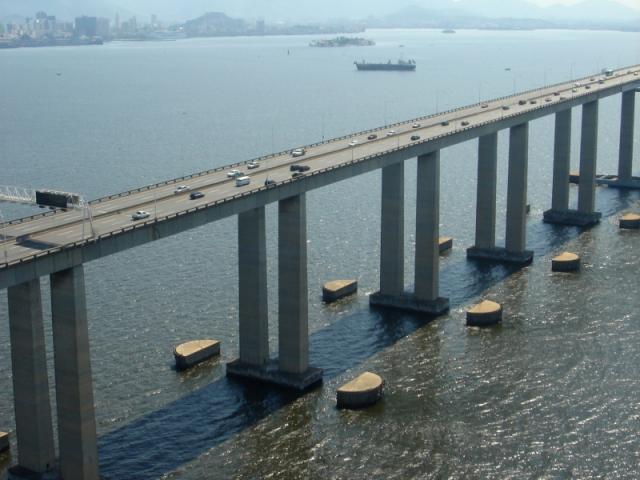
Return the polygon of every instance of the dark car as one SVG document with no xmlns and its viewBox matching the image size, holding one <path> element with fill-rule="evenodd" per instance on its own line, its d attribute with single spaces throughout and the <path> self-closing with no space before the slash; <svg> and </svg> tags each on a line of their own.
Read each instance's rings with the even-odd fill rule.
<svg viewBox="0 0 640 480">
<path fill-rule="evenodd" d="M 469 122 L 467 121 L 462 121 L 461 124 L 463 126 L 468 126 L 469 124 Z"/>
<path fill-rule="evenodd" d="M 419 140 L 420 138 L 420 136 L 416 135 L 412 135 L 411 138 L 412 141 Z"/>
<path fill-rule="evenodd" d="M 503 105 L 502 108 L 504 110 L 509 110 L 510 107 L 507 105 Z"/>
<path fill-rule="evenodd" d="M 377 137 L 377 135 L 375 134 L 371 134 L 367 137 L 369 140 L 376 139 Z"/>
<path fill-rule="evenodd" d="M 537 104 L 537 101 L 536 100 L 532 100 L 531 99 L 530 104 Z"/>
<path fill-rule="evenodd" d="M 592 87 L 590 85 L 586 85 L 585 88 L 585 89 L 589 89 Z"/>
<path fill-rule="evenodd" d="M 556 91 L 555 93 L 554 91 L 554 96 L 559 96 L 560 94 L 560 92 Z"/>
<path fill-rule="evenodd" d="M 205 196 L 204 193 L 197 191 L 196 192 L 192 192 L 190 195 L 190 199 L 193 200 L 200 198 L 202 198 Z"/>
<path fill-rule="evenodd" d="M 298 171 L 300 166 L 295 164 L 290 166 L 290 171 Z"/>
<path fill-rule="evenodd" d="M 445 121 L 441 122 L 441 125 L 444 126 L 448 126 L 449 124 L 449 122 L 448 121 Z"/>
<path fill-rule="evenodd" d="M 307 171 L 311 169 L 310 168 L 308 165 L 301 165 L 298 167 L 298 171 L 301 172 Z"/>
<path fill-rule="evenodd" d="M 303 173 L 298 171 L 292 174 L 292 178 L 298 177 L 303 175 Z"/>
<path fill-rule="evenodd" d="M 526 100 L 519 100 L 519 105 L 524 105 L 526 104 Z"/>
<path fill-rule="evenodd" d="M 266 181 L 265 179 L 264 185 L 268 187 L 276 184 L 276 181 L 271 179 L 272 180 L 267 179 Z"/>
</svg>

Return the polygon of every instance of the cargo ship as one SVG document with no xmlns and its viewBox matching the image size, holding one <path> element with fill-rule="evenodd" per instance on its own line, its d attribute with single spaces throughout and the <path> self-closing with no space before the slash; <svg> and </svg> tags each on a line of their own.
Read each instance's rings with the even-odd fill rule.
<svg viewBox="0 0 640 480">
<path fill-rule="evenodd" d="M 358 70 L 382 70 L 405 71 L 411 71 L 416 69 L 416 65 L 415 61 L 411 60 L 406 60 L 401 59 L 396 63 L 391 63 L 390 59 L 387 63 L 366 63 L 363 59 L 362 63 L 354 62 L 356 65 Z"/>
</svg>

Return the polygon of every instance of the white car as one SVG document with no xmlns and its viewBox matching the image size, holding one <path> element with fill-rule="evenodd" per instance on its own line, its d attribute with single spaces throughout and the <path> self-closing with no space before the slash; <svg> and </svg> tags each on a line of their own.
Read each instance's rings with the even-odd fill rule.
<svg viewBox="0 0 640 480">
<path fill-rule="evenodd" d="M 190 190 L 190 187 L 188 186 L 179 186 L 174 190 L 174 194 L 177 194 Z"/>
<path fill-rule="evenodd" d="M 144 211 L 138 211 L 132 215 L 132 219 L 134 220 L 138 220 L 146 218 L 147 218 L 151 215 L 148 212 Z"/>
<path fill-rule="evenodd" d="M 292 151 L 292 156 L 295 157 L 303 156 L 306 152 L 304 149 L 299 148 Z"/>
<path fill-rule="evenodd" d="M 419 123 L 414 123 L 412 126 L 412 128 L 418 128 L 422 125 Z"/>
<path fill-rule="evenodd" d="M 350 145 L 348 146 L 353 147 L 359 144 L 358 140 L 354 140 L 348 144 Z"/>
<path fill-rule="evenodd" d="M 259 166 L 260 166 L 258 162 L 252 162 L 247 165 L 248 170 L 249 169 L 252 169 L 259 168 Z"/>
<path fill-rule="evenodd" d="M 234 178 L 237 177 L 244 175 L 245 174 L 241 171 L 237 170 L 233 170 L 228 173 L 228 177 Z"/>
<path fill-rule="evenodd" d="M 582 86 L 581 85 L 581 83 L 579 82 L 577 82 L 573 85 L 576 87 Z"/>
<path fill-rule="evenodd" d="M 397 132 L 394 130 L 390 130 L 387 134 L 387 136 L 392 136 Z"/>
</svg>

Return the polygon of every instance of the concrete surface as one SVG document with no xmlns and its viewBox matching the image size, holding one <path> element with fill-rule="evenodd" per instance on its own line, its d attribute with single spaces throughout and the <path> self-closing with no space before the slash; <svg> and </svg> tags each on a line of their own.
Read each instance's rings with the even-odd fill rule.
<svg viewBox="0 0 640 480">
<path fill-rule="evenodd" d="M 232 376 L 255 380 L 298 390 L 306 390 L 322 383 L 323 370 L 315 367 L 310 367 L 302 373 L 294 373 L 285 371 L 281 369 L 277 360 L 270 360 L 267 364 L 261 365 L 255 365 L 243 364 L 239 358 L 227 363 L 227 375 Z"/>
<path fill-rule="evenodd" d="M 467 318 L 467 326 L 485 327 L 499 323 L 502 319 L 502 306 L 495 302 L 486 300 L 467 311 L 466 320 Z"/>
<path fill-rule="evenodd" d="M 356 292 L 358 287 L 357 280 L 336 280 L 325 283 L 323 286 L 323 302 L 330 303 L 350 295 Z"/>
<path fill-rule="evenodd" d="M 177 367 L 182 369 L 190 367 L 195 365 L 220 354 L 220 342 L 215 340 L 196 340 L 184 343 L 175 347 L 174 352 Z"/>
<path fill-rule="evenodd" d="M 337 408 L 361 408 L 373 405 L 381 399 L 384 393 L 384 380 L 379 376 L 370 372 L 366 372 L 341 387 L 337 391 Z"/>
<path fill-rule="evenodd" d="M 552 259 L 552 271 L 557 272 L 561 272 L 574 271 L 580 269 L 580 257 L 576 254 L 568 252 L 564 252 L 556 257 Z"/>
</svg>

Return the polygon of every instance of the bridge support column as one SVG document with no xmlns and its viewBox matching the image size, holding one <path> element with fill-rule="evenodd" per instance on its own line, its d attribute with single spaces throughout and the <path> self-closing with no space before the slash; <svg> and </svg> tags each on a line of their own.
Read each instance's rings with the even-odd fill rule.
<svg viewBox="0 0 640 480">
<path fill-rule="evenodd" d="M 55 452 L 45 346 L 41 298 L 40 280 L 36 279 L 8 288 L 8 298 L 12 367 L 19 467 L 35 472 L 41 473 L 53 467 L 55 463 Z"/>
<path fill-rule="evenodd" d="M 619 158 L 618 177 L 621 182 L 630 182 L 634 179 L 636 184 L 640 180 L 639 178 L 633 179 L 632 174 L 633 149 L 634 133 L 635 103 L 635 91 L 631 90 L 623 93 L 622 98 L 621 127 L 620 140 Z"/>
<path fill-rule="evenodd" d="M 404 162 L 382 168 L 381 228 L 380 280 L 380 295 L 399 296 L 404 292 Z"/>
<path fill-rule="evenodd" d="M 449 298 L 439 297 L 439 214 L 440 180 L 440 150 L 418 157 L 417 199 L 416 214 L 415 288 L 414 294 L 404 293 L 398 296 L 385 295 L 379 292 L 370 296 L 370 305 L 396 308 L 414 311 L 431 315 L 440 315 L 449 309 Z"/>
<path fill-rule="evenodd" d="M 476 226 L 475 245 L 467 249 L 467 258 L 476 258 L 482 254 L 489 255 L 495 250 L 496 210 L 497 161 L 498 132 L 479 137 L 478 152 L 478 170 L 476 216 Z"/>
<path fill-rule="evenodd" d="M 531 263 L 533 259 L 533 251 L 526 251 L 526 210 L 528 163 L 528 122 L 510 128 L 509 162 L 508 173 L 506 230 L 505 248 L 494 247 L 493 249 L 482 249 L 473 247 L 467 251 L 468 258 L 504 263 L 527 264 Z"/>
<path fill-rule="evenodd" d="M 83 265 L 51 274 L 51 300 L 53 331 L 59 442 L 61 475 L 63 479 L 99 480 L 96 430 L 86 304 Z"/>
<path fill-rule="evenodd" d="M 268 339 L 266 255 L 265 210 L 261 207 L 239 215 L 241 357 L 227 364 L 227 374 L 250 378 L 302 390 L 322 380 L 322 369 L 309 367 L 307 255 L 306 214 L 306 195 L 301 195 L 279 201 L 279 360 L 269 360 Z M 247 349 L 243 348 L 243 338 Z"/>
<path fill-rule="evenodd" d="M 269 358 L 267 281 L 265 206 L 238 214 L 239 290 L 239 340 L 240 362 L 251 365 L 262 365 L 268 363 Z"/>
<path fill-rule="evenodd" d="M 566 215 L 569 210 L 570 164 L 571 140 L 571 132 L 572 110 L 569 109 L 558 112 L 556 115 L 554 149 L 553 183 L 552 196 L 552 207 L 543 213 L 543 221 L 547 223 L 559 223 L 555 220 L 560 220 Z"/>
<path fill-rule="evenodd" d="M 570 140 L 562 140 L 570 135 L 570 118 L 562 130 L 566 130 L 566 135 L 559 132 L 560 115 L 566 113 L 561 111 L 557 114 L 554 168 L 554 184 L 552 209 L 544 212 L 544 222 L 556 224 L 579 226 L 588 226 L 599 222 L 602 213 L 594 211 L 595 203 L 596 168 L 598 121 L 598 100 L 583 105 L 580 162 L 580 170 L 578 200 L 578 210 L 568 209 L 568 188 L 564 190 L 565 186 L 556 185 L 556 174 L 561 167 L 556 164 L 560 161 L 568 169 L 570 151 L 567 145 Z M 557 194 L 557 189 L 562 191 L 560 195 Z M 561 210 L 566 205 L 567 209 Z M 561 155 L 560 160 L 557 154 Z"/>
</svg>

